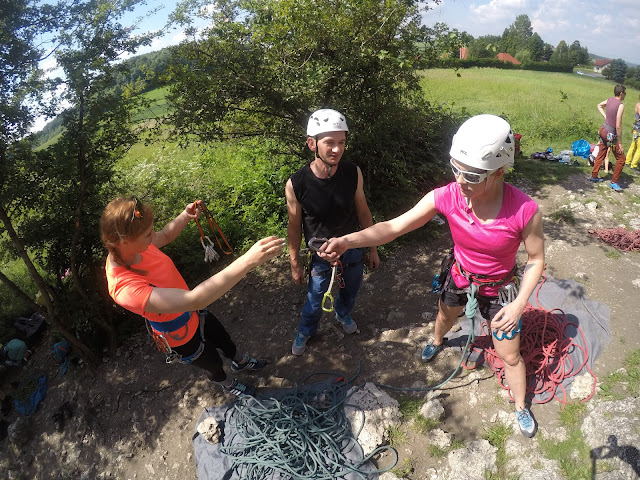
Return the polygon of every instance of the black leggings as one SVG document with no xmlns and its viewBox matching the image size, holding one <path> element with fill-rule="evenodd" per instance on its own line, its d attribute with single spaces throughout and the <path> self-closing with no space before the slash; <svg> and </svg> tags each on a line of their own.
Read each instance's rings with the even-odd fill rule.
<svg viewBox="0 0 640 480">
<path fill-rule="evenodd" d="M 206 340 L 204 349 L 201 355 L 190 364 L 205 370 L 212 381 L 217 382 L 223 382 L 226 378 L 226 374 L 223 368 L 223 361 L 218 351 L 218 348 L 226 358 L 231 359 L 235 357 L 237 349 L 229 334 L 217 317 L 207 310 L 204 310 L 205 316 L 204 337 Z M 171 348 L 183 357 L 189 356 L 196 352 L 202 340 L 199 327 L 196 333 L 186 344 L 176 347 Z"/>
</svg>

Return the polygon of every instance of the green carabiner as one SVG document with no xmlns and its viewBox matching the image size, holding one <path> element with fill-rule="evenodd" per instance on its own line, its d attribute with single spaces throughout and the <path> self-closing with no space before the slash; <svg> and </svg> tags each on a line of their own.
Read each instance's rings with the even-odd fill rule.
<svg viewBox="0 0 640 480">
<path fill-rule="evenodd" d="M 327 290 L 323 296 L 322 305 L 322 310 L 326 312 L 330 312 L 334 311 L 334 299 L 331 292 L 335 278 L 337 268 L 337 264 L 332 266 L 332 271 L 331 278 L 329 286 Z M 327 300 L 328 299 L 330 303 L 330 307 L 324 307 Z"/>
</svg>

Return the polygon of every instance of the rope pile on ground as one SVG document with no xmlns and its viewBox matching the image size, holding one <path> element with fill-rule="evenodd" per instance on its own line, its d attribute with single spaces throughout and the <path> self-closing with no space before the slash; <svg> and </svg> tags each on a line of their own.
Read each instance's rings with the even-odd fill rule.
<svg viewBox="0 0 640 480">
<path fill-rule="evenodd" d="M 539 305 L 536 309 L 529 303 L 522 313 L 522 328 L 520 336 L 520 352 L 526 367 L 527 381 L 527 397 L 532 398 L 533 403 L 546 403 L 555 398 L 563 404 L 567 404 L 567 395 L 563 384 L 564 380 L 578 374 L 585 366 L 595 380 L 595 376 L 587 364 L 589 352 L 586 347 L 580 345 L 567 335 L 567 326 L 573 325 L 581 335 L 585 346 L 587 345 L 584 334 L 577 324 L 567 321 L 564 311 L 557 309 L 547 311 Z M 500 386 L 509 392 L 509 398 L 513 400 L 509 387 L 505 385 L 504 364 L 493 348 L 492 337 L 486 322 L 482 323 L 482 336 L 478 336 L 470 347 L 474 351 L 484 352 L 485 362 L 499 380 Z M 582 352 L 582 362 L 578 365 L 574 364 L 570 355 L 576 348 Z M 589 400 L 595 392 L 595 381 L 591 394 L 581 402 Z M 556 393 L 559 388 L 562 393 L 560 398 Z M 476 367 L 464 365 L 469 369 Z"/>
<path fill-rule="evenodd" d="M 601 229 L 589 230 L 590 234 L 621 251 L 640 251 L 640 231 L 638 230 L 629 231 L 621 226 L 616 228 L 608 229 Z"/>
<path fill-rule="evenodd" d="M 372 473 L 380 473 L 390 470 L 395 464 L 383 471 L 361 468 L 372 456 L 383 450 L 389 450 L 395 453 L 397 463 L 397 453 L 392 447 L 380 447 L 365 457 L 356 439 L 359 433 L 353 436 L 344 409 L 349 383 L 342 380 L 329 385 L 321 384 L 322 388 L 303 390 L 293 389 L 292 394 L 278 400 L 270 399 L 244 398 L 235 404 L 227 421 L 233 433 L 221 448 L 221 452 L 233 459 L 233 467 L 240 477 L 250 479 L 293 478 L 304 480 L 332 480 L 352 473 L 351 478 L 368 479 Z"/>
</svg>

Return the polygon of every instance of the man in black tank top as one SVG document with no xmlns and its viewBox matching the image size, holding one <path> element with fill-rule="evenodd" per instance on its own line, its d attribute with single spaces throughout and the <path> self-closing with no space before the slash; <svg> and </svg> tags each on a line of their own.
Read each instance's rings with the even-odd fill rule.
<svg viewBox="0 0 640 480">
<path fill-rule="evenodd" d="M 304 270 L 299 253 L 303 231 L 307 245 L 311 238 L 328 238 L 345 235 L 374 224 L 364 193 L 362 173 L 355 164 L 341 160 L 344 151 L 348 129 L 344 116 L 335 110 L 323 109 L 315 112 L 310 117 L 307 129 L 307 145 L 314 154 L 314 159 L 289 178 L 285 189 L 289 219 L 288 238 L 292 276 L 295 284 L 301 284 L 304 276 Z M 329 287 L 331 279 L 331 265 L 314 253 L 311 261 L 307 297 L 302 313 L 302 317 L 292 347 L 292 354 L 300 355 L 304 352 L 307 340 L 316 333 L 322 313 L 323 296 Z M 340 258 L 344 283 L 334 303 L 336 321 L 340 323 L 347 334 L 354 333 L 358 328 L 350 314 L 362 281 L 363 271 L 363 253 L 361 249 L 352 249 L 345 252 Z M 369 268 L 374 269 L 380 264 L 376 248 L 372 246 L 369 257 Z"/>
</svg>

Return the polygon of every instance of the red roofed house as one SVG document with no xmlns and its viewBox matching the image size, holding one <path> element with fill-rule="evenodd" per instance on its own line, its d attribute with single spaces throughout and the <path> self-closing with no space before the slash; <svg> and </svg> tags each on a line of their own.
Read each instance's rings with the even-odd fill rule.
<svg viewBox="0 0 640 480">
<path fill-rule="evenodd" d="M 508 53 L 499 53 L 497 56 L 498 59 L 504 62 L 510 62 L 516 65 L 522 64 L 521 63 Z"/>
<path fill-rule="evenodd" d="M 599 73 L 601 73 L 603 69 L 609 65 L 611 63 L 609 59 L 596 59 L 594 62 L 594 72 Z"/>
</svg>

